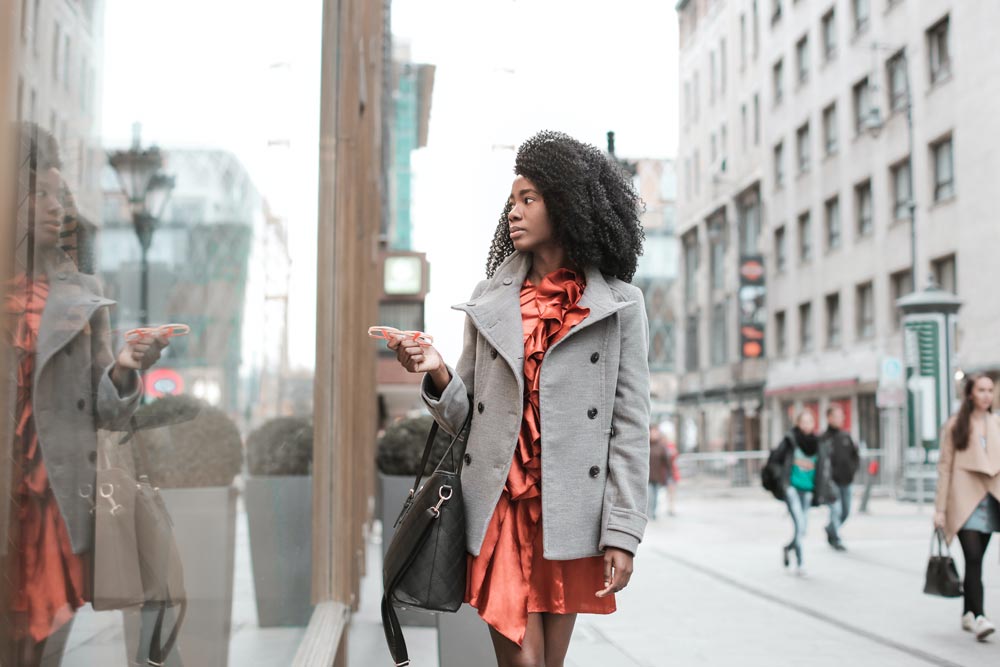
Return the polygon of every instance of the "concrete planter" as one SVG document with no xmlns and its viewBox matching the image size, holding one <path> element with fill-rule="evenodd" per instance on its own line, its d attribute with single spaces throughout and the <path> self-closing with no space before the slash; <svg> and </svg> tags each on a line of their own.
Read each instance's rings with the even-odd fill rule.
<svg viewBox="0 0 1000 667">
<path fill-rule="evenodd" d="M 259 627 L 307 626 L 313 610 L 311 599 L 312 497 L 312 476 L 248 476 L 246 480 L 244 494 L 248 522 L 250 546 L 258 616 Z"/>
<path fill-rule="evenodd" d="M 379 487 L 378 498 L 379 515 L 382 523 L 382 556 L 384 557 L 395 531 L 393 525 L 406 500 L 413 481 L 413 476 L 385 475 L 379 471 L 378 476 Z M 435 613 L 412 610 L 398 609 L 398 615 L 401 625 L 432 627 L 436 624 L 435 617 L 439 615 Z M 381 580 L 381 571 L 378 576 Z"/>
</svg>

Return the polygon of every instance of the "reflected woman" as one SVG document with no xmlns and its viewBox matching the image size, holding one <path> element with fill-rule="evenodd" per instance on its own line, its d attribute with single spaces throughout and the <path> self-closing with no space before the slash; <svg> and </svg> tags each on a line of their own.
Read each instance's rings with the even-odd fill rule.
<svg viewBox="0 0 1000 667">
<path fill-rule="evenodd" d="M 470 408 L 473 412 L 462 477 L 465 498 L 469 557 L 466 599 L 489 625 L 499 666 L 563 666 L 578 613 L 609 614 L 616 610 L 615 594 L 626 587 L 633 571 L 633 559 L 644 532 L 649 459 L 649 376 L 647 362 L 648 331 L 642 292 L 631 283 L 644 237 L 638 217 L 640 200 L 618 165 L 597 149 L 556 132 L 541 132 L 519 147 L 514 168 L 515 176 L 487 258 L 486 279 L 476 286 L 468 303 L 455 307 L 467 314 L 464 348 L 455 368 L 448 367 L 435 349 L 397 338 L 388 344 L 409 372 L 425 373 L 421 395 L 437 421 L 452 434 L 461 429 Z"/>
<path fill-rule="evenodd" d="M 114 302 L 103 297 L 97 279 L 81 272 L 59 245 L 64 219 L 63 184 L 58 146 L 52 135 L 35 124 L 23 124 L 17 130 L 19 157 L 15 274 L 4 290 L 4 330 L 6 349 L 11 351 L 11 413 L 3 434 L 15 467 L 12 485 L 14 513 L 4 564 L 10 587 L 9 623 L 4 623 L 5 645 L 14 654 L 11 665 L 58 665 L 75 610 L 91 600 L 94 488 L 96 476 L 97 428 L 123 428 L 138 405 L 141 392 L 138 370 L 147 369 L 159 358 L 165 339 L 124 344 L 118 355 L 112 353 L 108 309 Z"/>
</svg>

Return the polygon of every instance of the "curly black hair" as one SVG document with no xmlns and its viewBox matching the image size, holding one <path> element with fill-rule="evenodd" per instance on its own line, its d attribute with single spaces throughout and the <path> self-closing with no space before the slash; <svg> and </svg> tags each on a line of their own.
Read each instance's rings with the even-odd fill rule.
<svg viewBox="0 0 1000 667">
<path fill-rule="evenodd" d="M 552 131 L 541 131 L 523 143 L 517 151 L 514 173 L 530 180 L 541 193 L 557 241 L 566 251 L 570 262 L 579 268 L 596 267 L 603 273 L 630 282 L 636 270 L 644 239 L 644 233 L 639 217 L 643 204 L 620 165 L 594 146 L 580 142 L 563 133 Z M 513 204 L 508 200 L 500 217 L 490 249 L 486 266 L 486 275 L 492 278 L 500 264 L 515 251 L 509 235 L 508 215 Z"/>
</svg>

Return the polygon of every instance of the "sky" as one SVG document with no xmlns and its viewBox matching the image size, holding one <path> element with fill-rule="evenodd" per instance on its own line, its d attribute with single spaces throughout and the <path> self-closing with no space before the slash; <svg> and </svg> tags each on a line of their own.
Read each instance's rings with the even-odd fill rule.
<svg viewBox="0 0 1000 667">
<path fill-rule="evenodd" d="M 620 0 L 615 3 L 574 0 L 395 0 L 392 5 L 392 28 L 396 41 L 409 43 L 412 61 L 437 65 L 427 148 L 415 152 L 413 193 L 414 249 L 427 252 L 433 268 L 425 321 L 446 360 L 454 364 L 461 347 L 462 315 L 447 307 L 464 300 L 484 273 L 485 257 L 503 202 L 509 192 L 515 146 L 541 129 L 557 129 L 604 148 L 606 131 L 614 129 L 619 156 L 673 158 L 677 144 L 677 21 L 671 0 Z M 133 121 L 142 122 L 144 140 L 164 147 L 216 148 L 231 151 L 245 164 L 259 191 L 288 223 L 293 266 L 290 305 L 291 366 L 308 369 L 314 362 L 317 170 L 321 2 L 316 0 L 273 3 L 230 0 L 108 0 L 105 28 L 101 137 L 108 146 L 127 144 Z M 273 148 L 275 139 L 287 148 Z"/>
</svg>

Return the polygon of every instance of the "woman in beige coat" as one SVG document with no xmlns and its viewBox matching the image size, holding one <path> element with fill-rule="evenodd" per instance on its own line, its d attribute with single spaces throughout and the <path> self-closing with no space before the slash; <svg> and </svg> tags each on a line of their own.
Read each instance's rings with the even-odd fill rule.
<svg viewBox="0 0 1000 667">
<path fill-rule="evenodd" d="M 944 425 L 941 440 L 934 522 L 936 528 L 943 529 L 949 542 L 957 535 L 963 550 L 965 560 L 963 629 L 974 633 L 979 641 L 983 641 L 995 631 L 995 625 L 983 614 L 984 595 L 982 579 L 982 561 L 993 532 L 1000 530 L 1000 418 L 993 414 L 994 382 L 986 375 L 973 375 L 966 381 L 961 409 Z"/>
</svg>

